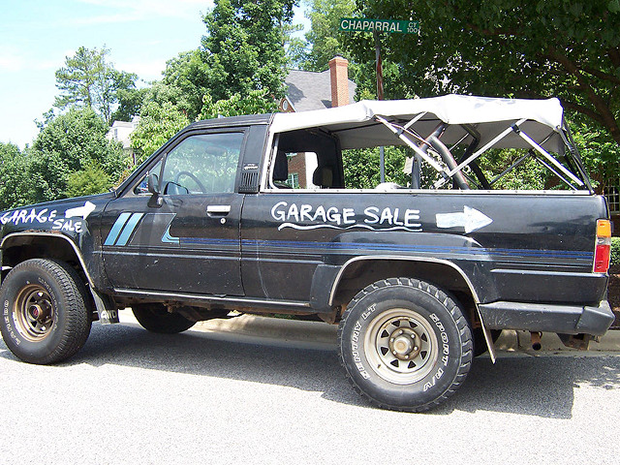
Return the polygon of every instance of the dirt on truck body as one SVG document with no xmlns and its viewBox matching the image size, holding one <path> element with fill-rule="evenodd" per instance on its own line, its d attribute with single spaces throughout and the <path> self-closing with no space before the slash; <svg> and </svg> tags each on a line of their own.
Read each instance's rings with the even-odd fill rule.
<svg viewBox="0 0 620 465">
<path fill-rule="evenodd" d="M 606 332 L 614 318 L 606 298 L 611 229 L 605 198 L 595 195 L 567 126 L 559 100 L 512 100 L 450 95 L 438 98 L 400 101 L 366 101 L 330 110 L 227 118 L 194 123 L 173 137 L 113 192 L 85 198 L 61 200 L 0 213 L 2 281 L 0 330 L 7 346 L 18 358 L 31 363 L 56 363 L 75 354 L 87 340 L 92 321 L 118 323 L 118 311 L 128 306 L 147 330 L 164 333 L 183 332 L 199 321 L 245 313 L 289 314 L 339 325 L 340 360 L 353 387 L 375 405 L 396 410 L 423 411 L 441 403 L 463 383 L 475 355 L 488 351 L 494 357 L 493 341 L 503 329 L 556 332 L 567 345 L 583 348 Z M 373 185 L 368 184 L 378 162 L 381 174 Z"/>
</svg>

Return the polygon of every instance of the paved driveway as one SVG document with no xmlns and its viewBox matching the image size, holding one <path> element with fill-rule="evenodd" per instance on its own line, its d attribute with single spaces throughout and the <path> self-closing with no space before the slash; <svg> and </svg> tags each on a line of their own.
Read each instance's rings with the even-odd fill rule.
<svg viewBox="0 0 620 465">
<path fill-rule="evenodd" d="M 505 356 L 494 366 L 485 358 L 477 359 L 463 388 L 446 404 L 427 414 L 410 414 L 384 411 L 369 407 L 346 383 L 332 346 L 314 350 L 295 342 L 248 339 L 234 334 L 190 331 L 176 336 L 154 335 L 128 323 L 105 328 L 95 324 L 85 348 L 69 362 L 58 366 L 34 366 L 16 361 L 0 341 L 0 393 L 2 397 L 0 436 L 0 464 L 158 464 L 162 463 L 255 464 L 351 464 L 532 463 L 548 464 L 573 462 L 618 464 L 616 443 L 620 434 L 620 355 L 533 357 L 526 355 Z"/>
</svg>

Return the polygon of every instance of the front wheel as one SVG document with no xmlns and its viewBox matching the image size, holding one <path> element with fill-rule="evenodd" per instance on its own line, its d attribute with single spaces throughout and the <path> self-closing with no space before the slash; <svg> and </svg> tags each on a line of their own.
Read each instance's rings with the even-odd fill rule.
<svg viewBox="0 0 620 465">
<path fill-rule="evenodd" d="M 85 286 L 75 270 L 64 263 L 46 259 L 31 259 L 18 264 L 6 277 L 0 289 L 0 302 L 2 306 L 0 322 L 0 330 L 5 343 L 11 352 L 23 361 L 39 364 L 47 364 L 59 362 L 72 356 L 84 345 L 90 332 L 91 318 Z"/>
<path fill-rule="evenodd" d="M 395 410 L 417 412 L 427 410 L 439 404 L 449 397 L 464 381 L 471 365 L 473 349 L 471 332 L 461 309 L 454 299 L 439 289 L 421 280 L 405 278 L 392 278 L 377 282 L 367 287 L 355 296 L 344 315 L 339 328 L 340 358 L 348 377 L 355 389 L 377 406 Z"/>
</svg>

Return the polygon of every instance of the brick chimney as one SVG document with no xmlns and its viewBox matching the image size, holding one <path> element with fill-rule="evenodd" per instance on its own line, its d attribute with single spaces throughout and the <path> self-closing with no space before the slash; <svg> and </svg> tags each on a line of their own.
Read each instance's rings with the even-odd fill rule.
<svg viewBox="0 0 620 465">
<path fill-rule="evenodd" d="M 331 60 L 329 62 L 331 87 L 332 107 L 337 107 L 347 105 L 349 104 L 348 68 L 348 61 L 344 58 L 340 56 L 336 56 Z"/>
</svg>

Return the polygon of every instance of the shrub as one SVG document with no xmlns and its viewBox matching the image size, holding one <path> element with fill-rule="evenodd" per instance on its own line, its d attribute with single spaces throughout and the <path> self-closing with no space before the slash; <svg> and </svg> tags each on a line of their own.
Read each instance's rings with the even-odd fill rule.
<svg viewBox="0 0 620 465">
<path fill-rule="evenodd" d="M 611 266 L 620 266 L 620 237 L 612 237 L 611 248 Z"/>
</svg>

